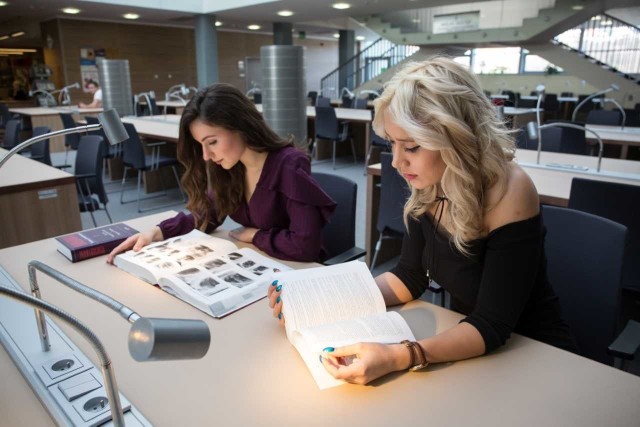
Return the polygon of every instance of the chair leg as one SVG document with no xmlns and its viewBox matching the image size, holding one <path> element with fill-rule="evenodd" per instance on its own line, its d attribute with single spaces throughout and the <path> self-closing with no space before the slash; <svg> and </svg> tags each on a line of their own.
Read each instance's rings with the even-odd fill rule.
<svg viewBox="0 0 640 427">
<path fill-rule="evenodd" d="M 123 204 L 125 203 L 124 200 L 123 196 L 124 192 L 124 186 L 125 184 L 128 171 L 128 167 L 126 166 L 124 166 L 122 181 L 121 186 L 121 192 L 120 203 Z"/>
<path fill-rule="evenodd" d="M 374 256 L 372 260 L 371 264 L 369 268 L 370 271 L 373 271 L 374 267 L 375 267 L 379 252 L 382 244 L 383 236 L 381 233 L 380 236 L 377 242 L 376 243 L 374 251 Z"/>
<path fill-rule="evenodd" d="M 357 162 L 357 159 L 356 154 L 354 142 L 353 138 L 350 138 L 351 145 L 353 157 L 354 159 L 354 164 L 358 163 Z"/>
<path fill-rule="evenodd" d="M 139 170 L 138 172 L 137 187 L 137 210 L 140 214 L 142 211 L 140 208 L 140 193 L 142 176 L 145 172 Z"/>
<path fill-rule="evenodd" d="M 366 156 L 364 166 L 364 171 L 365 172 L 362 174 L 366 176 L 367 172 L 367 168 L 369 164 L 370 159 L 373 147 L 373 145 L 370 145 L 369 149 Z"/>
<path fill-rule="evenodd" d="M 178 175 L 177 170 L 175 166 L 172 166 L 172 168 L 174 175 L 175 176 L 179 191 L 182 197 L 182 201 L 185 202 L 186 202 L 186 196 L 183 191 L 180 184 L 180 180 Z"/>
<path fill-rule="evenodd" d="M 333 170 L 337 169 L 336 168 L 335 164 L 336 152 L 336 140 L 333 140 L 332 143 L 332 152 L 333 152 L 332 156 L 333 166 Z"/>
<path fill-rule="evenodd" d="M 113 221 L 107 209 L 107 207 L 105 203 L 104 208 L 105 212 L 108 218 L 110 224 L 114 223 L 113 222 Z"/>
</svg>

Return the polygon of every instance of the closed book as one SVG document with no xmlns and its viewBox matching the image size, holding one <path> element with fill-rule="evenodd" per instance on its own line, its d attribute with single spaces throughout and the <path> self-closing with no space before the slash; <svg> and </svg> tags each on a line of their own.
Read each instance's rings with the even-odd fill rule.
<svg viewBox="0 0 640 427">
<path fill-rule="evenodd" d="M 57 245 L 57 250 L 72 262 L 76 262 L 95 257 L 108 253 L 126 239 L 139 232 L 124 223 L 117 223 L 106 226 L 82 231 L 60 236 L 55 238 Z"/>
</svg>

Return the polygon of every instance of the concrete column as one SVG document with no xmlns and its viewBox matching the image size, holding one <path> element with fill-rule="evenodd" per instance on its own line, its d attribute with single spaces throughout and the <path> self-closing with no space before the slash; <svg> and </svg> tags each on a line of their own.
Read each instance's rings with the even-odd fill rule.
<svg viewBox="0 0 640 427">
<path fill-rule="evenodd" d="M 273 45 L 293 45 L 292 29 L 293 27 L 292 23 L 282 22 L 274 22 L 273 25 L 273 32 L 274 38 Z"/>
<path fill-rule="evenodd" d="M 201 88 L 208 86 L 218 81 L 218 57 L 217 34 L 215 23 L 215 15 L 206 15 L 204 14 L 195 16 L 196 23 L 195 28 L 195 47 L 198 87 Z"/>
<path fill-rule="evenodd" d="M 339 86 L 337 89 L 339 95 L 343 87 L 347 87 L 351 90 L 355 88 L 355 62 L 352 62 L 345 66 L 345 64 L 355 55 L 355 32 L 352 30 L 339 30 L 339 64 L 340 68 L 339 75 Z"/>
</svg>

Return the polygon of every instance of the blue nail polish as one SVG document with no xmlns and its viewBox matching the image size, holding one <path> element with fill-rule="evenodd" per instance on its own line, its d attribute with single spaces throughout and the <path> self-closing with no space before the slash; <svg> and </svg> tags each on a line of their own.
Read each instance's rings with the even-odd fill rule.
<svg viewBox="0 0 640 427">
<path fill-rule="evenodd" d="M 274 280 L 271 285 L 275 287 L 276 285 L 277 287 L 278 281 L 278 280 Z"/>
<path fill-rule="evenodd" d="M 333 347 L 327 347 L 323 349 L 323 352 L 332 352 L 336 349 Z"/>
<path fill-rule="evenodd" d="M 278 315 L 278 319 L 282 319 L 282 313 L 281 311 Z"/>
<path fill-rule="evenodd" d="M 278 292 L 281 291 L 282 287 L 282 285 L 278 285 L 276 288 L 277 293 Z"/>
<path fill-rule="evenodd" d="M 276 300 L 276 303 L 280 303 L 281 299 L 281 298 L 279 295 Z"/>
</svg>

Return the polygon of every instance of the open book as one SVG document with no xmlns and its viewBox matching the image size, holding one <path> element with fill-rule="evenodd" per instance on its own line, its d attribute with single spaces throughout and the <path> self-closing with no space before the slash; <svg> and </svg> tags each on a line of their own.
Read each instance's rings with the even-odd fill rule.
<svg viewBox="0 0 640 427">
<path fill-rule="evenodd" d="M 290 270 L 290 268 L 266 257 L 249 248 L 238 249 L 233 242 L 223 239 L 210 236 L 197 230 L 187 234 L 148 245 L 138 252 L 130 251 L 116 256 L 114 265 L 152 284 L 158 284 L 160 288 L 214 317 L 222 317 L 266 296 L 268 286 L 271 282 L 274 272 Z"/>
<path fill-rule="evenodd" d="M 382 295 L 366 265 L 358 261 L 351 262 L 327 267 L 290 271 L 273 275 L 283 286 L 282 298 L 287 337 L 298 351 L 321 389 L 342 385 L 344 381 L 333 378 L 319 361 L 319 356 L 325 347 L 339 347 L 360 342 L 397 343 L 405 339 L 414 341 L 415 339 L 406 321 L 396 312 L 387 312 Z"/>
</svg>

